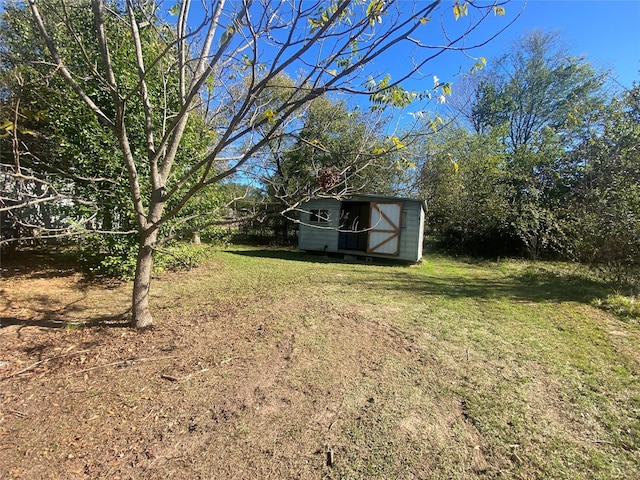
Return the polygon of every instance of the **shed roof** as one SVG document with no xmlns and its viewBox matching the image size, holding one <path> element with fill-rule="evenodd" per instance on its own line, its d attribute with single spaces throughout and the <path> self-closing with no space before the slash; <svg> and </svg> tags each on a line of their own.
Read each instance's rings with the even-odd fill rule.
<svg viewBox="0 0 640 480">
<path fill-rule="evenodd" d="M 361 193 L 343 197 L 315 197 L 318 198 L 323 198 L 334 199 L 341 202 L 346 201 L 396 201 L 409 202 L 420 203 L 425 211 L 427 210 L 426 200 L 408 197 L 402 197 L 386 195 L 382 195 L 367 193 Z"/>
</svg>

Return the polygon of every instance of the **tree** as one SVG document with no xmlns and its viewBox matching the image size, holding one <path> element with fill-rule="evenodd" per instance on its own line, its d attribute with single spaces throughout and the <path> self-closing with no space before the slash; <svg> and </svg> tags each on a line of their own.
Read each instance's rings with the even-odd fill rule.
<svg viewBox="0 0 640 480">
<path fill-rule="evenodd" d="M 560 34 L 534 31 L 514 42 L 508 53 L 499 58 L 484 71 L 475 93 L 475 99 L 471 105 L 472 125 L 477 132 L 500 125 L 507 125 L 505 132 L 505 142 L 513 152 L 539 142 L 546 129 L 561 136 L 564 144 L 571 145 L 571 137 L 584 130 L 590 113 L 598 109 L 602 102 L 602 89 L 606 76 L 595 71 L 585 59 L 570 55 L 562 43 Z"/>
<path fill-rule="evenodd" d="M 443 129 L 422 148 L 428 154 L 420 166 L 418 183 L 421 197 L 425 199 L 429 207 L 427 224 L 432 234 L 439 238 L 444 247 L 451 250 L 471 253 L 475 255 L 511 253 L 512 244 L 508 218 L 510 188 L 505 176 L 506 153 L 496 132 L 491 135 L 476 134 L 452 124 Z"/>
<path fill-rule="evenodd" d="M 474 130 L 479 133 L 500 132 L 507 154 L 505 178 L 510 184 L 509 211 L 511 215 L 509 223 L 531 258 L 536 258 L 541 251 L 550 248 L 560 249 L 564 238 L 556 212 L 576 167 L 569 152 L 588 134 L 592 118 L 598 114 L 604 102 L 603 87 L 606 76 L 595 71 L 586 60 L 569 55 L 561 44 L 559 34 L 534 32 L 517 41 L 507 54 L 500 58 L 486 70 L 478 84 L 467 115 Z"/>
<path fill-rule="evenodd" d="M 40 38 L 29 13 L 21 4 L 8 4 L 2 15 L 3 48 L 1 73 L 6 82 L 10 109 L 16 117 L 8 136 L 14 145 L 13 149 L 3 149 L 3 154 L 11 152 L 13 158 L 2 163 L 15 163 L 14 180 L 27 171 L 30 177 L 17 183 L 11 197 L 13 208 L 8 212 L 19 230 L 41 238 L 56 237 L 89 233 L 89 238 L 84 238 L 79 249 L 79 260 L 84 268 L 94 273 L 133 277 L 136 255 L 136 221 L 130 206 L 126 168 L 114 153 L 118 148 L 118 141 L 109 130 L 101 127 L 96 116 L 81 102 L 60 76 L 54 75 L 46 48 L 33 48 Z M 64 28 L 65 22 L 56 22 L 49 31 L 57 40 L 69 68 L 82 72 L 86 60 L 100 56 L 92 33 L 94 22 L 91 10 L 71 3 L 61 14 L 74 29 Z M 189 221 L 189 229 L 198 228 L 219 211 L 221 196 L 212 190 L 202 195 L 196 195 L 177 216 L 162 228 L 166 239 L 185 236 L 181 229 Z M 204 154 L 209 145 L 211 132 L 206 128 L 202 112 L 196 110 L 191 114 L 176 157 L 176 169 L 184 168 L 193 158 Z M 127 117 L 125 121 L 130 144 L 135 152 L 145 150 L 144 107 L 134 96 L 127 99 Z M 178 105 L 178 78 L 165 69 L 165 75 L 147 79 L 148 94 L 155 104 L 161 99 L 174 108 Z M 160 31 L 145 28 L 140 37 L 144 53 L 149 62 L 155 60 L 164 41 Z M 115 45 L 126 45 L 130 35 L 120 22 L 108 17 L 104 26 L 110 39 Z M 124 73 L 135 65 L 135 50 L 120 48 L 111 56 L 115 69 Z M 81 79 L 84 89 L 95 97 L 96 103 L 108 108 L 109 93 L 88 76 Z M 136 76 L 122 74 L 119 87 L 124 91 L 136 91 Z M 147 180 L 142 179 L 143 189 L 147 189 Z"/>
<path fill-rule="evenodd" d="M 640 152 L 640 84 L 636 83 L 619 98 L 614 98 L 610 105 L 600 112 L 600 125 L 573 153 L 574 161 L 582 167 L 577 174 L 561 214 L 567 230 L 571 233 L 565 252 L 569 257 L 605 270 L 610 277 L 617 281 L 626 280 L 638 287 L 637 268 L 640 263 Z"/>
<path fill-rule="evenodd" d="M 279 150 L 283 158 L 278 158 L 275 164 L 270 165 L 271 175 L 268 180 L 277 196 L 285 200 L 290 205 L 311 195 L 324 194 L 340 195 L 342 189 L 353 193 L 369 187 L 381 192 L 388 189 L 393 176 L 389 175 L 389 156 L 382 153 L 384 119 L 379 112 L 368 112 L 361 109 L 350 110 L 343 101 L 335 101 L 327 97 L 319 97 L 311 102 L 301 120 L 301 129 L 292 137 L 292 141 L 286 150 Z M 336 178 L 329 179 L 330 173 L 336 173 Z"/>
<path fill-rule="evenodd" d="M 442 1 L 416 2 L 412 7 L 402 2 L 352 1 L 319 2 L 212 1 L 196 12 L 197 6 L 186 0 L 168 9 L 161 3 L 130 0 L 118 2 L 90 1 L 92 24 L 89 36 L 80 31 L 74 16 L 88 4 L 61 0 L 28 0 L 28 9 L 38 34 L 37 49 L 48 51 L 51 75 L 62 78 L 71 91 L 70 100 L 80 102 L 96 117 L 99 128 L 113 138 L 118 146 L 117 162 L 126 172 L 131 212 L 135 222 L 139 244 L 132 298 L 132 324 L 140 329 L 152 325 L 149 297 L 153 253 L 166 239 L 164 230 L 199 193 L 247 168 L 258 153 L 282 135 L 282 129 L 306 104 L 323 95 L 339 92 L 367 95 L 394 93 L 389 102 L 403 101 L 399 83 L 419 73 L 431 59 L 449 50 L 463 50 L 465 35 L 495 13 L 504 13 L 498 4 L 479 7 L 469 3 L 457 3 L 444 14 L 444 18 L 468 14 L 465 29 L 432 45 L 426 42 L 438 23 L 429 21 L 444 6 Z M 401 48 L 410 49 L 416 55 L 391 82 L 368 67 L 374 61 Z M 182 154 L 185 135 L 194 116 L 203 118 L 210 136 L 205 154 L 192 156 Z M 264 95 L 279 75 L 300 71 L 288 96 L 271 98 Z M 59 30 L 69 37 L 82 54 L 70 57 Z M 127 34 L 113 37 L 110 28 L 115 25 Z"/>
</svg>

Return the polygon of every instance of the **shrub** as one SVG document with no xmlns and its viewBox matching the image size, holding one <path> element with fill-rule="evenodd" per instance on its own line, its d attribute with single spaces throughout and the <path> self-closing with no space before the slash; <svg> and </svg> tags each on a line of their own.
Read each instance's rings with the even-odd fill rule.
<svg viewBox="0 0 640 480">
<path fill-rule="evenodd" d="M 134 277 L 138 250 L 138 241 L 135 235 L 113 235 L 93 234 L 80 238 L 76 252 L 76 260 L 84 272 L 92 276 L 129 280 Z M 154 271 L 159 272 L 168 270 L 173 271 L 193 268 L 210 256 L 212 250 L 211 245 L 226 245 L 229 235 L 227 231 L 219 227 L 212 227 L 202 232 L 202 238 L 209 243 L 200 245 L 184 242 L 176 242 L 167 247 L 157 250 L 154 259 Z"/>
<path fill-rule="evenodd" d="M 93 276 L 101 276 L 120 279 L 132 279 L 135 273 L 138 244 L 135 235 L 109 235 L 93 234 L 84 237 L 80 240 L 77 252 L 77 260 L 84 272 Z"/>
<path fill-rule="evenodd" d="M 203 244 L 198 245 L 191 243 L 180 243 L 157 251 L 155 256 L 154 267 L 155 272 L 184 270 L 188 270 L 194 268 L 211 256 L 214 251 L 211 245 Z"/>
</svg>

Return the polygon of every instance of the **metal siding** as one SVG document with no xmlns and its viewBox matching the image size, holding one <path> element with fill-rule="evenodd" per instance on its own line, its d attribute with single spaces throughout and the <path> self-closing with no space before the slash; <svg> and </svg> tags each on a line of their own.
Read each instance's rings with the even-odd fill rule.
<svg viewBox="0 0 640 480">
<path fill-rule="evenodd" d="M 298 247 L 303 250 L 336 252 L 338 247 L 337 243 L 338 239 L 336 230 L 339 218 L 339 203 L 331 199 L 315 199 L 303 204 L 300 216 L 301 223 L 299 227 L 298 240 Z M 310 215 L 308 212 L 315 209 L 322 210 L 327 210 L 329 213 L 329 222 L 315 225 L 309 222 Z"/>
<path fill-rule="evenodd" d="M 332 199 L 314 199 L 302 205 L 302 209 L 308 212 L 312 209 L 325 209 L 329 211 L 330 221 L 323 226 L 331 228 L 320 229 L 309 225 L 309 214 L 301 212 L 301 223 L 299 227 L 299 249 L 306 250 L 339 252 L 338 242 L 339 234 L 337 230 L 342 202 Z M 399 250 L 395 258 L 412 262 L 417 262 L 422 258 L 423 234 L 425 214 L 422 202 L 408 199 L 402 199 L 403 203 L 401 210 L 407 212 L 406 228 L 401 229 L 399 240 Z M 380 203 L 398 203 L 389 198 L 380 197 Z M 372 196 L 357 199 L 376 203 L 376 197 Z M 371 256 L 392 257 L 388 254 L 383 254 L 371 253 Z M 368 254 L 362 251 L 363 256 Z"/>
</svg>

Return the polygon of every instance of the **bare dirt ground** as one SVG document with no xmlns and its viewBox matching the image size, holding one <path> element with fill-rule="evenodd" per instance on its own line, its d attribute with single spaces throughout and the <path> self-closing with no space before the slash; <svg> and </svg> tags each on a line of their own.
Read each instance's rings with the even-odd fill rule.
<svg viewBox="0 0 640 480">
<path fill-rule="evenodd" d="M 399 350 L 412 354 L 408 340 L 357 312 L 347 313 L 332 311 L 331 306 L 309 305 L 309 311 L 319 308 L 340 322 L 283 325 L 281 319 L 291 309 L 301 308 L 296 299 L 256 311 L 244 301 L 213 302 L 193 313 L 168 304 L 160 306 L 155 329 L 140 333 L 126 327 L 129 286 L 86 283 L 70 266 L 34 256 L 19 263 L 4 262 L 3 269 L 0 340 L 1 349 L 0 478 L 306 478 L 333 477 L 332 467 L 344 460 L 348 441 L 338 424 L 345 422 L 376 422 L 376 391 L 388 357 Z M 409 411 L 401 423 L 400 435 L 410 439 L 420 436 L 425 427 L 420 417 Z M 459 405 L 449 405 L 439 422 L 450 423 L 463 416 Z M 484 468 L 482 459 L 474 459 L 472 430 L 463 441 L 469 443 L 469 468 Z M 399 469 L 404 460 L 390 444 L 387 456 Z M 180 282 L 186 274 L 166 274 L 164 283 Z M 322 342 L 312 341 L 300 329 L 321 333 Z M 365 449 L 365 439 L 350 444 Z M 323 358 L 322 349 L 332 352 Z M 434 460 L 424 459 L 425 467 Z"/>
<path fill-rule="evenodd" d="M 262 278 L 264 271 L 247 261 L 238 284 L 224 283 L 234 276 L 227 265 L 214 261 L 191 272 L 163 274 L 153 285 L 156 327 L 140 333 L 127 327 L 130 284 L 88 282 L 63 259 L 32 255 L 2 264 L 0 325 L 0 478 L 47 479 L 105 478 L 112 479 L 404 478 L 534 478 L 545 470 L 556 478 L 571 478 L 566 467 L 580 458 L 559 459 L 560 465 L 545 465 L 546 452 L 529 462 L 522 446 L 506 444 L 485 435 L 461 389 L 467 383 L 491 381 L 486 369 L 469 362 L 469 351 L 433 347 L 439 335 L 385 320 L 401 314 L 391 300 L 376 305 L 340 294 L 342 286 L 332 269 L 323 291 L 316 285 L 305 291 L 303 271 L 317 278 L 315 269 L 299 270 L 294 277 Z M 558 418 L 564 418 L 563 405 L 551 410 L 559 384 L 542 376 L 525 391 L 536 393 L 526 416 L 537 422 L 556 409 Z M 530 447 L 555 449 L 551 437 L 529 437 Z M 581 430 L 590 417 L 577 418 Z M 296 294 L 287 295 L 287 281 Z M 619 478 L 633 478 L 623 471 Z"/>
</svg>

